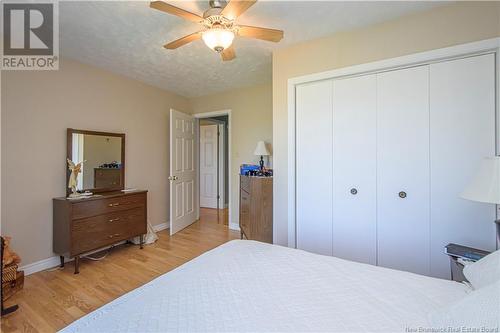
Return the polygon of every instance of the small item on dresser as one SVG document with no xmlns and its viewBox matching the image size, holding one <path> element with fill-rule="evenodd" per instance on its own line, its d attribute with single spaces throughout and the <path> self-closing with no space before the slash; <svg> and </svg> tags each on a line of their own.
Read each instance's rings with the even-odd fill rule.
<svg viewBox="0 0 500 333">
<path fill-rule="evenodd" d="M 126 193 L 138 191 L 138 189 L 136 188 L 129 188 L 121 190 L 122 192 Z"/>
<path fill-rule="evenodd" d="M 242 164 L 240 167 L 240 174 L 243 175 L 249 175 L 249 172 L 252 171 L 257 171 L 259 170 L 259 166 L 255 165 L 247 164 Z"/>
<path fill-rule="evenodd" d="M 81 171 L 83 163 L 87 162 L 85 160 L 80 162 L 76 164 L 71 160 L 67 157 L 68 168 L 71 172 L 68 183 L 68 188 L 70 188 L 72 192 L 69 196 L 70 197 L 80 197 L 81 195 L 78 191 L 78 175 Z"/>
<path fill-rule="evenodd" d="M 251 170 L 246 173 L 246 176 L 255 177 L 271 177 L 273 176 L 273 172 L 271 169 L 267 169 L 265 168 L 261 170 Z"/>
<path fill-rule="evenodd" d="M 260 162 L 259 160 L 260 170 L 263 171 L 264 169 L 264 161 L 263 156 L 269 156 L 270 154 L 269 150 L 268 150 L 265 142 L 263 141 L 259 141 L 254 152 L 254 155 L 259 156 L 260 156 Z"/>
</svg>

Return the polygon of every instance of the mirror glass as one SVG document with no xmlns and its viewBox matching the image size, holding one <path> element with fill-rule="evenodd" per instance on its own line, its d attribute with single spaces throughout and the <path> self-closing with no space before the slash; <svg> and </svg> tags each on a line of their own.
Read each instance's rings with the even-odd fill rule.
<svg viewBox="0 0 500 333">
<path fill-rule="evenodd" d="M 72 133 L 71 155 L 71 159 L 75 164 L 84 161 L 81 171 L 77 177 L 77 188 L 79 191 L 90 190 L 107 190 L 123 188 L 122 137 L 90 134 Z"/>
</svg>

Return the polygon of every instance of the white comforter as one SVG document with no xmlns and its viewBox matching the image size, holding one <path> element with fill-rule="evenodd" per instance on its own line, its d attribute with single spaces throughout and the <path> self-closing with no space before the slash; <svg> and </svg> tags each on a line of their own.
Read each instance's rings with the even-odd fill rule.
<svg viewBox="0 0 500 333">
<path fill-rule="evenodd" d="M 251 241 L 231 241 L 189 262 L 87 315 L 65 328 L 62 332 L 163 332 L 244 331 L 248 332 L 283 331 L 403 331 L 407 328 L 427 327 L 427 314 L 465 296 L 468 286 L 454 282 L 342 260 L 334 257 L 322 256 L 288 248 Z"/>
</svg>

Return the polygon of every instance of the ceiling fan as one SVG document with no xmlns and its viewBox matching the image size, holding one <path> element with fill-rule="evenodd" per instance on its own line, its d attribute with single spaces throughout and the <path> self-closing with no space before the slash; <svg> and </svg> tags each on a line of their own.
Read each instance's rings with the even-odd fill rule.
<svg viewBox="0 0 500 333">
<path fill-rule="evenodd" d="M 204 25 L 202 30 L 191 34 L 164 45 L 165 49 L 176 49 L 191 42 L 202 39 L 209 48 L 219 53 L 224 61 L 228 61 L 235 58 L 235 52 L 233 47 L 231 46 L 235 36 L 240 36 L 254 38 L 274 42 L 279 42 L 283 37 L 284 32 L 280 30 L 235 24 L 235 20 L 253 5 L 258 0 L 229 0 L 229 2 L 222 0 L 209 0 L 210 8 L 203 13 L 203 17 L 180 8 L 174 6 L 162 1 L 152 1 L 149 7 Z"/>
</svg>

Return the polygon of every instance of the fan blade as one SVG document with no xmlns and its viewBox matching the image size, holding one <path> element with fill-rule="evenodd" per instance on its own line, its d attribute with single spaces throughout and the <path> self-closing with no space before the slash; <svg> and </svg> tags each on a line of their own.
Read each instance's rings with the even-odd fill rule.
<svg viewBox="0 0 500 333">
<path fill-rule="evenodd" d="M 164 47 L 168 49 L 175 49 L 180 47 L 191 42 L 192 42 L 201 38 L 201 32 L 195 32 L 195 33 L 188 35 L 169 43 L 165 44 Z"/>
<path fill-rule="evenodd" d="M 245 37 L 247 37 L 259 39 L 274 42 L 279 42 L 283 38 L 284 32 L 281 30 L 271 29 L 258 27 L 248 26 L 238 26 L 238 35 Z"/>
<path fill-rule="evenodd" d="M 178 16 L 187 20 L 195 22 L 200 22 L 204 19 L 200 16 L 182 9 L 171 5 L 166 3 L 162 1 L 153 1 L 150 3 L 150 7 L 170 14 Z"/>
<path fill-rule="evenodd" d="M 224 61 L 228 61 L 232 60 L 236 57 L 234 49 L 231 45 L 230 47 L 225 49 L 221 54 L 222 60 Z"/>
<path fill-rule="evenodd" d="M 255 4 L 257 0 L 230 0 L 229 2 L 224 8 L 221 13 L 221 15 L 231 20 L 235 19 L 242 14 L 247 10 L 254 4 Z"/>
</svg>

